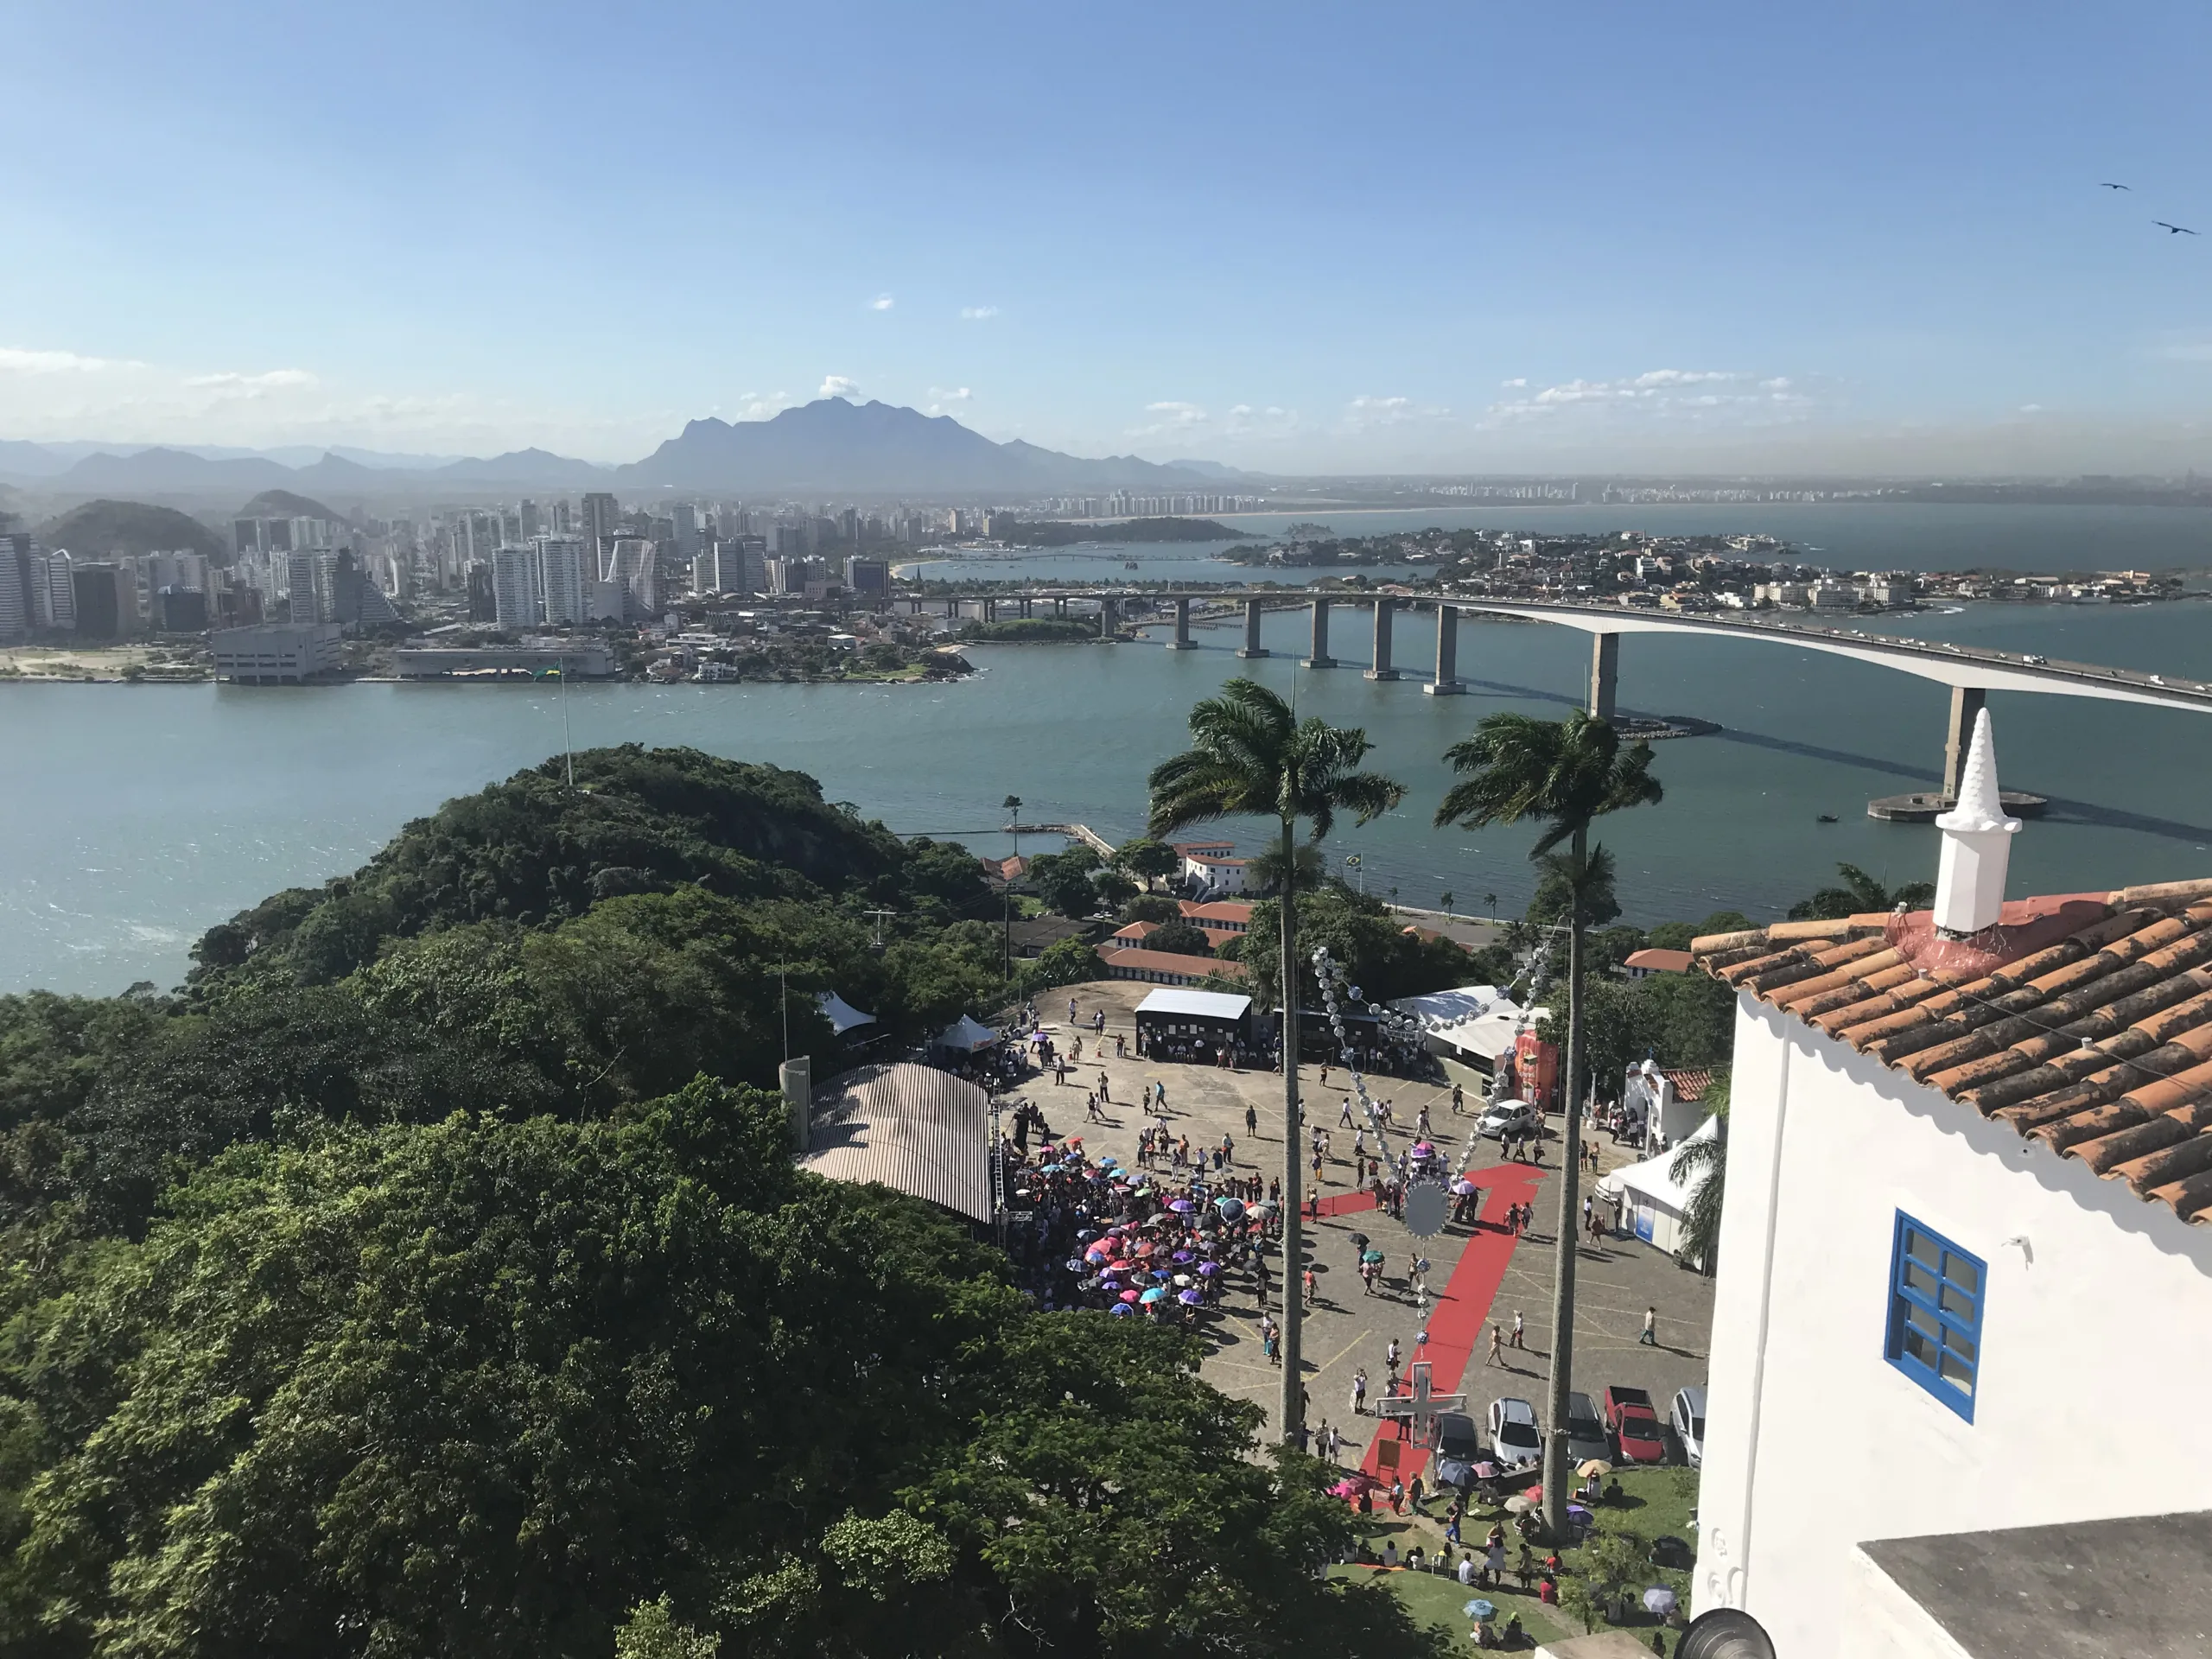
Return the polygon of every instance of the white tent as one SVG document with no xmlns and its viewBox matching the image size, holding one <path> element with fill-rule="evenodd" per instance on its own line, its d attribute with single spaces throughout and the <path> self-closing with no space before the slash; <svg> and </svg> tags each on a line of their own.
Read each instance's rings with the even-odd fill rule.
<svg viewBox="0 0 2212 1659">
<path fill-rule="evenodd" d="M 861 1027 L 875 1025 L 875 1017 L 854 1007 L 833 990 L 817 994 L 817 1007 L 841 1038 Z"/>
<path fill-rule="evenodd" d="M 964 1015 L 938 1036 L 933 1046 L 938 1048 L 963 1053 L 970 1053 L 995 1044 L 999 1039 L 998 1033 Z"/>
<path fill-rule="evenodd" d="M 1395 1000 L 1389 1005 L 1395 1011 L 1412 1016 L 1425 1030 L 1438 1031 L 1484 1014 L 1501 999 L 1503 993 L 1497 986 L 1471 986 Z"/>
<path fill-rule="evenodd" d="M 1681 1148 L 1679 1144 L 1652 1159 L 1611 1171 L 1596 1184 L 1599 1197 L 1621 1202 L 1623 1217 L 1640 1240 L 1672 1253 L 1679 1246 L 1678 1227 L 1692 1199 L 1712 1172 L 1709 1165 L 1696 1170 L 1687 1185 L 1675 1183 L 1669 1168 Z M 1719 1132 L 1719 1117 L 1709 1116 L 1680 1145 L 1715 1137 Z"/>
</svg>

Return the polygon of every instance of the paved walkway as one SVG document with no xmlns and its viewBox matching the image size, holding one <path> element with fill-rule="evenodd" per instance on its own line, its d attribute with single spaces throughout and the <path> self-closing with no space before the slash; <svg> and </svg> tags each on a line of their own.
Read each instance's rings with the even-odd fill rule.
<svg viewBox="0 0 2212 1659">
<path fill-rule="evenodd" d="M 1437 1392 L 1465 1391 L 1478 1424 L 1491 1398 L 1510 1395 L 1531 1400 L 1542 1417 L 1548 1383 L 1557 1139 L 1544 1142 L 1544 1166 L 1499 1162 L 1496 1141 L 1482 1141 L 1465 1167 L 1482 1190 L 1482 1225 L 1418 1240 L 1351 1187 L 1352 1131 L 1338 1127 L 1348 1084 L 1342 1066 L 1331 1066 L 1327 1090 L 1313 1065 L 1300 1068 L 1306 1122 L 1330 1135 L 1320 1220 L 1306 1230 L 1319 1291 L 1305 1325 L 1306 1421 L 1319 1433 L 1325 1423 L 1338 1427 L 1346 1466 L 1370 1466 L 1377 1420 L 1351 1412 L 1352 1376 L 1364 1367 L 1370 1403 L 1385 1391 L 1385 1348 L 1394 1337 L 1410 1362 L 1419 1325 L 1408 1268 L 1418 1254 L 1431 1262 L 1428 1357 Z M 1282 1168 L 1282 1080 L 1279 1074 L 1147 1061 L 1135 1055 L 1134 1006 L 1155 987 L 1111 980 L 1062 990 L 1039 1006 L 1046 1024 L 1065 1039 L 1071 995 L 1083 1025 L 1100 1008 L 1108 1015 L 1108 1124 L 1084 1124 L 1084 1088 L 1096 1084 L 1102 1065 L 1085 1031 L 1083 1062 L 1065 1089 L 1038 1078 L 1022 1091 L 1044 1109 L 1054 1130 L 1083 1135 L 1087 1148 L 1131 1157 L 1144 1123 L 1132 1103 L 1154 1079 L 1166 1086 L 1169 1129 L 1209 1148 L 1230 1135 L 1238 1169 L 1277 1177 Z M 1663 1413 L 1675 1389 L 1703 1379 L 1713 1284 L 1630 1238 L 1580 1246 L 1575 1386 L 1596 1397 L 1610 1382 L 1648 1388 Z M 1274 1421 L 1281 1371 L 1261 1356 L 1255 1310 L 1245 1295 L 1216 1323 L 1203 1373 L 1223 1390 L 1260 1403 Z M 1370 1093 L 1392 1101 L 1398 1122 L 1410 1125 L 1427 1105 L 1437 1143 L 1459 1166 L 1475 1119 L 1451 1113 L 1449 1085 L 1373 1078 Z M 1385 1282 L 1370 1296 L 1358 1280 L 1356 1232 L 1385 1252 Z M 1516 1311 L 1524 1319 L 1524 1349 L 1505 1351 L 1503 1368 L 1487 1364 L 1489 1325 L 1495 1319 L 1509 1334 Z M 1516 1201 L 1534 1205 L 1537 1218 L 1526 1238 L 1501 1230 L 1504 1208 Z M 1637 1344 L 1645 1306 L 1657 1306 L 1662 1348 Z M 1601 1169 L 1634 1160 L 1634 1154 L 1602 1143 Z M 1111 1037 L 1128 1039 L 1128 1058 L 1112 1058 Z M 1257 1117 L 1257 1135 L 1247 1134 L 1246 1109 Z"/>
</svg>

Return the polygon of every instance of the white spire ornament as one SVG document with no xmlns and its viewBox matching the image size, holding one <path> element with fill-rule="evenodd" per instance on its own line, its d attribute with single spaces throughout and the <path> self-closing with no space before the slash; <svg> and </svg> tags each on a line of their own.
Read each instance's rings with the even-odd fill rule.
<svg viewBox="0 0 2212 1659">
<path fill-rule="evenodd" d="M 2021 820 L 2005 816 L 1998 780 L 1989 713 L 1986 708 L 1978 712 L 1954 808 L 1934 820 L 1944 835 L 1933 911 L 1936 925 L 1944 936 L 1957 938 L 1978 934 L 1999 922 L 2004 899 L 2012 837 L 2021 829 Z"/>
</svg>

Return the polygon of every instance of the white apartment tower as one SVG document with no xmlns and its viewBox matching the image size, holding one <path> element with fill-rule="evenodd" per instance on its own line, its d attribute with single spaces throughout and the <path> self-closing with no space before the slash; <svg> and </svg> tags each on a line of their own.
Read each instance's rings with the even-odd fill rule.
<svg viewBox="0 0 2212 1659">
<path fill-rule="evenodd" d="M 596 576 L 596 561 L 588 556 L 583 540 L 572 536 L 540 536 L 534 543 L 537 588 L 545 622 L 554 625 L 570 625 L 588 620 L 590 584 Z"/>
</svg>

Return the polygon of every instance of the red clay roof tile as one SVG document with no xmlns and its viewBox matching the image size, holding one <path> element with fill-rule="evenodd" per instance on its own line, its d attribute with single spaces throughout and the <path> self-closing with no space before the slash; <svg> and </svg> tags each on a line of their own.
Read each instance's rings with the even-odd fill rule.
<svg viewBox="0 0 2212 1659">
<path fill-rule="evenodd" d="M 1692 948 L 1700 969 L 2069 1157 L 2195 1224 L 2212 1225 L 2212 879 L 2127 888 L 2103 896 L 2073 894 L 2009 903 L 1996 926 L 1968 941 L 1940 938 L 1928 912 L 1791 923 L 1697 939 Z"/>
</svg>

